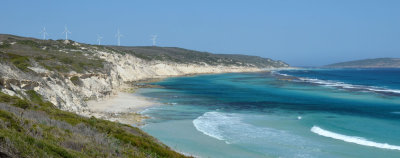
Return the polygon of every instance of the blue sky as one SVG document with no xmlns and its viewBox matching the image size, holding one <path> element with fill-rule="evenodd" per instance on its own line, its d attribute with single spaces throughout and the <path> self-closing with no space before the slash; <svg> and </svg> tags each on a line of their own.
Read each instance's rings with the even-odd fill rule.
<svg viewBox="0 0 400 158">
<path fill-rule="evenodd" d="M 76 41 L 95 44 L 98 33 L 104 37 L 102 43 L 112 45 L 116 44 L 115 34 L 118 27 L 123 35 L 120 44 L 132 46 L 151 45 L 150 35 L 157 34 L 159 38 L 158 45 L 179 47 L 216 53 L 254 55 L 282 60 L 296 66 L 315 66 L 349 60 L 382 57 L 400 57 L 400 1 L 396 0 L 262 0 L 258 1 L 210 0 L 195 1 L 185 0 L 178 0 L 114 1 L 68 1 L 40 0 L 36 1 L 2 0 L 0 7 L 0 33 L 41 38 L 39 31 L 45 26 L 52 39 L 59 39 L 64 37 L 61 33 L 66 25 L 72 33 L 69 38 Z"/>
</svg>

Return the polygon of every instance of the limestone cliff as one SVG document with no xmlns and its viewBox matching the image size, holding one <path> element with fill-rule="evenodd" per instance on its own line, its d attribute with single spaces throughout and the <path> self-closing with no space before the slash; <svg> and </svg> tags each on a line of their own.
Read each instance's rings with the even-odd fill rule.
<svg viewBox="0 0 400 158">
<path fill-rule="evenodd" d="M 22 97 L 26 97 L 25 90 L 34 90 L 46 99 L 63 110 L 72 111 L 80 113 L 87 111 L 87 106 L 85 101 L 93 99 L 100 99 L 113 94 L 128 86 L 130 82 L 154 78 L 158 78 L 181 75 L 207 73 L 244 72 L 249 72 L 288 67 L 285 63 L 257 57 L 232 55 L 216 55 L 209 53 L 198 53 L 202 56 L 197 57 L 197 52 L 193 51 L 182 60 L 181 59 L 185 54 L 174 54 L 174 50 L 178 52 L 177 48 L 149 47 L 145 50 L 154 50 L 160 52 L 154 56 L 154 52 L 148 55 L 144 52 L 140 50 L 132 50 L 131 48 L 98 46 L 83 44 L 71 41 L 65 41 L 41 40 L 8 35 L 0 35 L 0 87 L 1 91 L 7 94 Z M 194 55 L 197 58 L 191 59 Z M 162 53 L 166 51 L 167 49 L 168 53 Z"/>
</svg>

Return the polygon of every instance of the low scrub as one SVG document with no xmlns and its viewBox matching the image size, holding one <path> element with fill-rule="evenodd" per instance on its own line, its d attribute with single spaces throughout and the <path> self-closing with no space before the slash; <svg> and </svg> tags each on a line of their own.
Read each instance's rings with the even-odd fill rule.
<svg viewBox="0 0 400 158">
<path fill-rule="evenodd" d="M 3 60 L 6 59 L 19 69 L 23 71 L 30 71 L 30 69 L 28 68 L 30 65 L 30 61 L 28 57 L 15 54 L 7 53 L 2 53 L 3 59 Z"/>
<path fill-rule="evenodd" d="M 39 48 L 40 44 L 32 40 L 18 40 L 17 42 L 18 44 L 30 46 L 35 48 Z"/>
<path fill-rule="evenodd" d="M 58 109 L 52 104 L 43 100 L 41 96 L 34 91 L 25 91 L 28 96 L 25 100 L 14 96 L 10 96 L 0 92 L 0 156 L 19 157 L 97 157 L 185 157 L 159 142 L 154 138 L 145 133 L 138 128 L 122 124 L 94 118 L 88 118 L 80 116 L 70 112 L 66 112 Z"/>
<path fill-rule="evenodd" d="M 5 41 L 1 44 L 0 43 L 0 48 L 6 49 L 4 48 L 10 48 L 11 46 L 11 44 L 9 42 Z"/>
<path fill-rule="evenodd" d="M 80 85 L 81 83 L 81 81 L 79 77 L 78 76 L 74 76 L 70 78 L 71 82 L 75 85 Z"/>
</svg>

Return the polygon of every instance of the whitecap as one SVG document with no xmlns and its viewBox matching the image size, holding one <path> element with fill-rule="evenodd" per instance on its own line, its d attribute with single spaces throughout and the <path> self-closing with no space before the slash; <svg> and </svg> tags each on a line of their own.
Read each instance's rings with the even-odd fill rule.
<svg viewBox="0 0 400 158">
<path fill-rule="evenodd" d="M 384 87 L 371 86 L 359 85 L 346 83 L 337 81 L 325 80 L 315 79 L 313 78 L 299 77 L 297 81 L 304 82 L 312 83 L 315 84 L 328 87 L 333 87 L 337 88 L 350 89 L 361 91 L 367 91 L 381 93 L 387 93 L 400 94 L 400 90 L 394 89 L 382 88 Z"/>
<path fill-rule="evenodd" d="M 227 124 L 231 121 L 235 121 L 236 120 L 231 120 L 228 117 L 217 112 L 207 112 L 197 118 L 198 119 L 193 120 L 193 124 L 197 130 L 203 133 L 204 134 L 217 139 L 220 140 L 225 140 L 225 139 L 222 134 L 219 126 L 221 124 Z M 213 119 L 216 117 L 220 118 L 218 120 L 218 121 Z"/>
<path fill-rule="evenodd" d="M 392 145 L 385 143 L 380 143 L 371 141 L 361 137 L 353 136 L 349 136 L 332 132 L 327 130 L 325 130 L 317 126 L 313 126 L 310 131 L 319 135 L 343 141 L 360 145 L 374 147 L 383 149 L 400 150 L 400 146 Z"/>
<path fill-rule="evenodd" d="M 287 74 L 275 71 L 271 71 L 271 74 L 276 75 L 288 77 L 292 77 L 292 76 Z"/>
</svg>

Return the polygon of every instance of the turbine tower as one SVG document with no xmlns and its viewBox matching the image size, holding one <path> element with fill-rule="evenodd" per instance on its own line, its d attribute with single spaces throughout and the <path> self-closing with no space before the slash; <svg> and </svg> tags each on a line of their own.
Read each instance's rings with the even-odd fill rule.
<svg viewBox="0 0 400 158">
<path fill-rule="evenodd" d="M 101 45 L 101 39 L 104 38 L 99 35 L 97 35 L 98 46 L 99 45 Z"/>
<path fill-rule="evenodd" d="M 65 29 L 63 33 L 62 34 L 66 33 L 65 34 L 65 41 L 68 41 L 68 34 L 72 34 L 71 33 L 67 28 L 67 26 L 65 26 Z"/>
<path fill-rule="evenodd" d="M 46 32 L 46 28 L 44 26 L 41 32 L 38 33 L 41 33 L 43 37 L 43 40 L 46 40 L 46 34 L 47 36 L 50 35 Z"/>
<path fill-rule="evenodd" d="M 115 36 L 117 37 L 117 43 L 119 47 L 120 45 L 120 38 L 124 35 L 120 34 L 120 30 L 118 28 L 117 33 Z"/>
<path fill-rule="evenodd" d="M 152 46 L 156 46 L 157 35 L 153 35 L 151 36 L 152 38 L 151 37 L 152 42 Z"/>
</svg>

